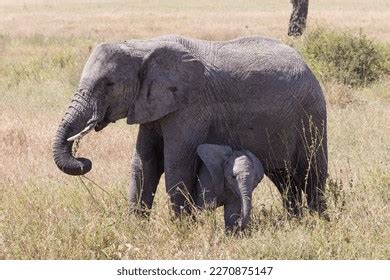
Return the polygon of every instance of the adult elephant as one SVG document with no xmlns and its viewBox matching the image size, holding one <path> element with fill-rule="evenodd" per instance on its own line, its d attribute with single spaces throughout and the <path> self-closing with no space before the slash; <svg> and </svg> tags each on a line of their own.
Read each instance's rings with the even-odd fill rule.
<svg viewBox="0 0 390 280">
<path fill-rule="evenodd" d="M 326 106 L 320 85 L 306 64 L 294 49 L 275 40 L 259 37 L 250 37 L 222 42 L 200 41 L 177 36 L 166 36 L 147 40 L 132 40 L 119 43 L 103 43 L 94 49 L 83 70 L 79 86 L 71 103 L 60 124 L 53 143 L 54 161 L 60 169 L 69 175 L 81 175 L 90 171 L 92 164 L 88 159 L 72 157 L 72 147 L 74 140 L 94 129 L 98 132 L 108 124 L 122 118 L 127 118 L 127 124 L 141 124 L 132 163 L 132 189 L 138 190 L 130 194 L 130 202 L 141 204 L 150 209 L 154 198 L 148 194 L 155 192 L 161 174 L 165 172 L 166 187 L 176 214 L 188 210 L 188 201 L 195 196 L 197 165 L 197 145 L 204 143 L 229 145 L 234 149 L 248 150 L 255 154 L 263 164 L 266 174 L 275 184 L 283 195 L 285 207 L 293 214 L 299 214 L 302 200 L 301 190 L 307 195 L 309 208 L 320 213 L 325 211 L 324 189 L 327 167 Z"/>
</svg>

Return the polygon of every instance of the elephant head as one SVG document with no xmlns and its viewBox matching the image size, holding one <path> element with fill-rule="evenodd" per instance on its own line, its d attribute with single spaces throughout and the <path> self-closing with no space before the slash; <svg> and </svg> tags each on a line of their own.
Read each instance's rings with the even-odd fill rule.
<svg viewBox="0 0 390 280">
<path fill-rule="evenodd" d="M 72 154 L 72 147 L 75 140 L 80 138 L 92 130 L 99 131 L 110 123 L 122 118 L 127 118 L 128 124 L 143 123 L 154 121 L 170 113 L 180 109 L 196 101 L 197 95 L 205 86 L 204 64 L 195 58 L 180 44 L 175 42 L 153 41 L 131 41 L 120 43 L 106 43 L 98 45 L 91 54 L 83 70 L 78 88 L 59 126 L 53 142 L 53 154 L 56 165 L 64 172 L 71 175 L 83 175 L 91 170 L 92 164 L 90 160 L 83 158 L 75 158 Z"/>
<path fill-rule="evenodd" d="M 250 219 L 250 215 L 252 206 L 252 193 L 254 189 L 262 179 L 264 175 L 264 170 L 262 165 L 258 158 L 250 152 L 245 150 L 241 151 L 233 151 L 230 146 L 209 144 L 198 145 L 197 152 L 203 163 L 209 173 L 211 178 L 210 182 L 206 179 L 204 184 L 202 181 L 203 174 L 199 174 L 199 180 L 203 183 L 202 187 L 202 191 L 206 193 L 210 193 L 216 196 L 214 200 L 219 205 L 224 204 L 224 209 L 225 225 L 228 230 L 232 230 L 236 228 L 243 229 L 246 227 Z M 209 201 L 213 200 L 209 198 Z"/>
</svg>

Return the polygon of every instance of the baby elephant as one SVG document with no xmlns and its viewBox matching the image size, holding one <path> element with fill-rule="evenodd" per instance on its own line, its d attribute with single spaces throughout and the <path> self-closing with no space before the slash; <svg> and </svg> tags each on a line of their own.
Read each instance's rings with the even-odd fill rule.
<svg viewBox="0 0 390 280">
<path fill-rule="evenodd" d="M 223 145 L 205 144 L 197 146 L 197 152 L 203 163 L 200 167 L 198 176 L 196 204 L 200 209 L 210 208 L 212 209 L 224 205 L 224 211 L 225 229 L 228 231 L 243 230 L 249 222 L 252 205 L 252 193 L 254 189 L 262 179 L 264 175 L 264 169 L 258 158 L 250 152 L 245 150 L 239 151 L 233 151 L 231 147 Z"/>
</svg>

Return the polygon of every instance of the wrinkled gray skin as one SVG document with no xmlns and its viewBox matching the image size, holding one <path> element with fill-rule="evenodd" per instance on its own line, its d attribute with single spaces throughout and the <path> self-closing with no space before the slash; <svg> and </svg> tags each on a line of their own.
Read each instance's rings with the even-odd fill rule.
<svg viewBox="0 0 390 280">
<path fill-rule="evenodd" d="M 213 209 L 220 206 L 224 206 L 224 213 L 225 227 L 227 231 L 243 230 L 247 226 L 250 219 L 252 204 L 252 193 L 264 176 L 264 170 L 262 165 L 258 159 L 249 151 L 233 151 L 231 147 L 223 145 L 203 144 L 197 147 L 198 156 L 203 160 L 198 174 L 196 205 L 201 209 Z"/>
<path fill-rule="evenodd" d="M 200 41 L 177 36 L 164 36 L 148 40 L 131 40 L 126 42 L 101 44 L 93 50 L 83 70 L 78 88 L 60 124 L 54 139 L 53 150 L 55 163 L 64 172 L 71 175 L 80 175 L 89 172 L 93 166 L 88 159 L 74 157 L 71 152 L 74 141 L 94 128 L 97 132 L 110 123 L 122 118 L 127 118 L 127 124 L 141 124 L 132 161 L 132 172 L 130 200 L 132 204 L 148 208 L 152 207 L 153 197 L 146 194 L 155 193 L 161 174 L 165 172 L 166 187 L 175 213 L 187 212 L 189 208 L 186 197 L 194 198 L 198 167 L 196 147 L 203 143 L 230 145 L 235 150 L 250 150 L 264 165 L 265 173 L 275 184 L 283 196 L 284 205 L 291 214 L 299 214 L 302 200 L 302 192 L 308 196 L 308 207 L 321 213 L 326 209 L 323 192 L 327 169 L 326 105 L 320 85 L 298 53 L 290 47 L 274 40 L 260 37 L 250 37 L 222 42 Z"/>
</svg>

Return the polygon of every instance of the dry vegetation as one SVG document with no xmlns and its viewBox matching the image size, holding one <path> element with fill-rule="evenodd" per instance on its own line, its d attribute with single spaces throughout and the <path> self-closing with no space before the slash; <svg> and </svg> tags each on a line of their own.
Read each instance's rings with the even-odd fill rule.
<svg viewBox="0 0 390 280">
<path fill-rule="evenodd" d="M 76 86 L 82 67 L 91 49 L 97 42 L 133 38 L 142 38 L 171 33 L 175 33 L 205 39 L 225 39 L 252 34 L 262 34 L 284 40 L 291 6 L 288 0 L 238 1 L 151 1 L 95 1 L 2 0 L 0 6 L 0 259 L 88 259 L 92 258 L 169 259 L 216 259 L 223 258 L 246 259 L 390 259 L 390 167 L 390 85 L 388 77 L 382 77 L 381 81 L 365 88 L 355 89 L 333 82 L 323 82 L 329 106 L 329 167 L 328 192 L 330 223 L 308 215 L 302 220 L 288 220 L 282 209 L 279 195 L 270 181 L 264 180 L 255 192 L 253 215 L 254 222 L 249 234 L 239 238 L 224 235 L 221 212 L 200 214 L 196 224 L 192 220 L 174 221 L 170 219 L 163 181 L 156 196 L 155 206 L 148 220 L 128 215 L 127 198 L 130 158 L 137 127 L 131 127 L 122 122 L 110 126 L 100 133 L 93 133 L 83 139 L 78 153 L 91 157 L 95 168 L 85 177 L 72 177 L 62 174 L 54 165 L 51 154 L 51 140 Z M 360 27 L 370 37 L 388 45 L 390 38 L 390 6 L 387 0 L 362 1 L 317 0 L 310 3 L 309 26 L 331 24 L 337 28 L 357 31 Z"/>
</svg>

